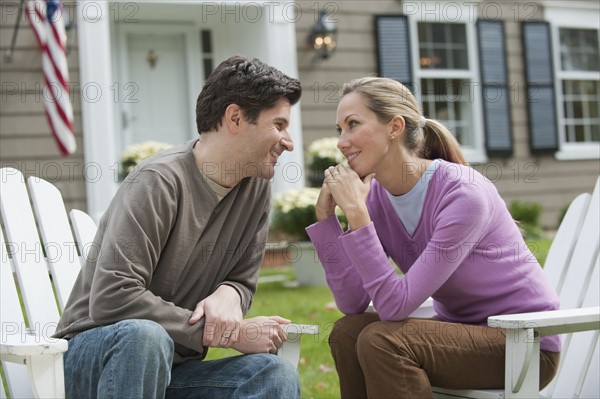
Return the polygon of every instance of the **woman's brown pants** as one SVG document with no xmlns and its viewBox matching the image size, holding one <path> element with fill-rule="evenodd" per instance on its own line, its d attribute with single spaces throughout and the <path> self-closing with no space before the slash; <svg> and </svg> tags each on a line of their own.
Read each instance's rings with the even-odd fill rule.
<svg viewBox="0 0 600 399">
<path fill-rule="evenodd" d="M 505 335 L 502 330 L 483 326 L 443 322 L 430 319 L 408 319 L 398 322 L 381 322 L 376 312 L 346 316 L 337 321 L 329 338 L 329 342 L 339 377 L 342 398 L 432 398 L 431 386 L 455 389 L 498 389 L 504 387 Z M 540 386 L 544 387 L 550 382 L 557 370 L 560 353 L 540 351 Z"/>
</svg>

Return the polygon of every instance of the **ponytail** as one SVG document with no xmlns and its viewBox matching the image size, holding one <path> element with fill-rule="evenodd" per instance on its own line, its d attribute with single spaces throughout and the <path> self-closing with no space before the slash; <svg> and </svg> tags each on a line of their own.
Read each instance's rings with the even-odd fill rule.
<svg viewBox="0 0 600 399">
<path fill-rule="evenodd" d="M 436 120 L 430 119 L 426 119 L 426 124 L 422 127 L 424 135 L 424 142 L 422 146 L 422 154 L 420 154 L 423 158 L 430 159 L 440 158 L 453 163 L 466 165 L 468 164 L 456 139 L 445 126 Z"/>
</svg>

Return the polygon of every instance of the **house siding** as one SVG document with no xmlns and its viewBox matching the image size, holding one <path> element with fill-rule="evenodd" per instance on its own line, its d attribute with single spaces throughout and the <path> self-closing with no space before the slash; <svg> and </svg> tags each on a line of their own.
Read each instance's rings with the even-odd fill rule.
<svg viewBox="0 0 600 399">
<path fill-rule="evenodd" d="M 505 23 L 508 76 L 510 95 L 511 122 L 514 148 L 512 157 L 490 157 L 487 162 L 473 166 L 492 180 L 507 203 L 514 201 L 531 201 L 539 203 L 543 208 L 542 223 L 545 228 L 555 228 L 562 208 L 582 192 L 591 191 L 600 172 L 600 160 L 558 161 L 553 154 L 532 154 L 529 147 L 528 120 L 526 97 L 526 87 L 521 30 L 521 20 L 543 20 L 543 5 L 530 2 L 498 1 L 492 3 L 481 3 L 475 14 L 481 18 L 502 19 Z M 337 8 L 334 16 L 338 21 L 338 48 L 330 59 L 316 63 L 312 63 L 313 51 L 306 42 L 313 21 L 307 18 L 297 22 L 297 32 L 299 71 L 304 91 L 302 102 L 302 121 L 304 132 L 304 143 L 307 147 L 315 139 L 336 134 L 334 127 L 337 102 L 343 83 L 348 80 L 368 75 L 375 75 L 377 71 L 374 23 L 374 16 L 384 14 L 399 15 L 403 9 L 398 1 L 341 1 L 335 3 Z M 314 9 L 314 2 L 298 2 L 309 15 Z M 416 2 L 415 6 L 422 6 L 423 2 Z M 443 3 L 436 4 L 443 7 Z"/>
<path fill-rule="evenodd" d="M 67 58 L 71 88 L 74 119 L 74 132 L 76 137 L 77 149 L 75 153 L 65 157 L 61 155 L 50 130 L 44 111 L 44 96 L 49 94 L 45 91 L 42 69 L 42 58 L 35 37 L 24 12 L 21 17 L 13 54 L 10 62 L 3 56 L 10 47 L 17 18 L 18 1 L 0 1 L 0 167 L 13 167 L 19 170 L 26 176 L 38 176 L 53 183 L 62 192 L 67 210 L 74 209 L 86 210 L 86 198 L 84 177 L 93 179 L 95 171 L 84 164 L 81 119 L 81 98 L 78 85 L 79 79 L 79 69 L 75 20 L 76 11 L 74 4 L 65 3 L 65 9 L 74 23 L 69 35 L 69 53 Z"/>
</svg>

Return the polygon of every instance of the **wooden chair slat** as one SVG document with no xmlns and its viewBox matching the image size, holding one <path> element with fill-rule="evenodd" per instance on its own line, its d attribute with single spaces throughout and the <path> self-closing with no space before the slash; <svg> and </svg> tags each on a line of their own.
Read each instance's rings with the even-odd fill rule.
<svg viewBox="0 0 600 399">
<path fill-rule="evenodd" d="M 0 291 L 2 294 L 2 299 L 0 302 L 0 311 L 2 338 L 3 344 L 13 340 L 20 340 L 26 329 L 12 270 L 2 231 L 0 229 Z M 2 365 L 6 379 L 7 386 L 11 397 L 33 397 L 33 392 L 28 380 L 26 367 L 23 365 L 2 361 Z M 5 392 L 0 379 L 0 394 Z"/>
<path fill-rule="evenodd" d="M 574 397 L 579 397 L 579 391 L 586 382 L 588 387 L 595 385 L 597 393 L 599 388 L 598 381 L 598 376 L 591 377 L 588 372 L 593 356 L 598 354 L 598 330 L 576 333 L 565 336 L 564 344 L 567 348 L 563 350 L 557 375 L 550 386 L 543 392 L 553 397 L 561 398 Z M 590 282 L 583 306 L 584 307 L 598 306 L 600 304 L 599 297 L 600 284 L 599 265 L 599 259 L 596 254 L 595 268 L 590 278 Z M 590 377 L 593 381 L 586 381 Z"/>
<path fill-rule="evenodd" d="M 29 177 L 27 182 L 39 228 L 46 252 L 46 257 L 53 279 L 61 311 L 63 310 L 66 304 L 74 283 L 80 270 L 81 265 L 61 193 L 54 185 L 42 179 L 35 177 Z"/>
<path fill-rule="evenodd" d="M 589 368 L 587 371 L 585 380 L 582 387 L 578 398 L 595 399 L 599 397 L 598 393 L 599 393 L 598 383 L 600 372 L 600 358 L 597 346 L 596 349 L 591 360 Z M 596 339 L 598 342 L 598 334 Z"/>
<path fill-rule="evenodd" d="M 568 261 L 572 255 L 577 241 L 578 233 L 581 229 L 591 197 L 590 193 L 583 193 L 576 197 L 570 205 L 557 231 L 550 248 L 544 266 L 544 271 L 559 294 L 561 291 L 564 280 L 569 263 Z"/>
<path fill-rule="evenodd" d="M 88 214 L 79 210 L 72 209 L 69 214 L 73 229 L 80 253 L 81 253 L 83 260 L 87 259 L 88 254 L 91 248 L 97 229 L 96 223 L 94 221 Z"/>
<path fill-rule="evenodd" d="M 22 295 L 29 323 L 29 328 L 39 333 L 53 332 L 59 318 L 59 313 L 57 308 L 46 261 L 43 255 L 42 249 L 25 184 L 24 177 L 20 171 L 12 168 L 3 168 L 1 172 L 0 187 L 0 205 L 6 233 L 7 247 L 12 247 L 15 251 L 12 258 L 21 292 L 28 293 L 34 293 L 34 295 Z"/>
<path fill-rule="evenodd" d="M 560 296 L 561 309 L 568 309 L 581 307 L 593 269 L 594 264 L 598 253 L 600 232 L 600 184 L 597 184 L 591 197 L 582 227 L 579 233 L 573 254 L 568 265 L 568 272 L 564 281 Z"/>
</svg>

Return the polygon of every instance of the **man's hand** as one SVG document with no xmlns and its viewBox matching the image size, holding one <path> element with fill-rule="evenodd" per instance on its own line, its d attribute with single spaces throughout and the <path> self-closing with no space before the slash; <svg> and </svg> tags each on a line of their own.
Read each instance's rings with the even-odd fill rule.
<svg viewBox="0 0 600 399">
<path fill-rule="evenodd" d="M 243 318 L 241 307 L 241 299 L 236 289 L 231 286 L 225 284 L 218 287 L 216 291 L 205 299 L 198 303 L 188 323 L 194 324 L 205 316 L 205 323 L 202 344 L 209 347 L 231 347 L 233 342 L 238 340 L 239 332 Z"/>
<path fill-rule="evenodd" d="M 242 353 L 246 354 L 259 353 L 276 353 L 278 348 L 282 346 L 284 341 L 287 340 L 287 333 L 281 326 L 291 321 L 278 316 L 259 316 L 243 320 L 241 325 L 239 339 L 230 346 Z"/>
</svg>

